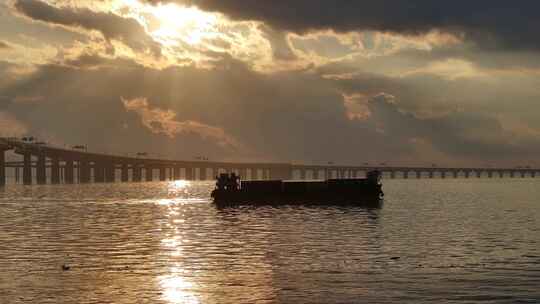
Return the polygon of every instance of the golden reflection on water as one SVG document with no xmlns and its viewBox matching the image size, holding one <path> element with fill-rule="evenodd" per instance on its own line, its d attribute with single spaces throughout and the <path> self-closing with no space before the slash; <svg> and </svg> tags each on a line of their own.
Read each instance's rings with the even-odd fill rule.
<svg viewBox="0 0 540 304">
<path fill-rule="evenodd" d="M 174 274 L 175 268 L 171 268 L 171 275 L 163 276 L 159 278 L 160 286 L 163 291 L 162 295 L 162 299 L 172 304 L 182 303 L 186 303 L 193 304 L 200 303 L 199 299 L 189 290 L 195 287 L 193 283 L 186 280 L 181 270 Z"/>
<path fill-rule="evenodd" d="M 170 188 L 171 186 L 177 189 L 185 189 L 192 184 L 188 181 L 184 180 L 177 180 L 170 183 Z"/>
<path fill-rule="evenodd" d="M 172 304 L 182 303 L 195 304 L 200 302 L 196 295 L 191 290 L 195 287 L 194 283 L 187 279 L 188 270 L 183 269 L 179 263 L 175 263 L 175 265 L 170 267 L 168 275 L 160 276 L 158 279 L 160 287 L 162 290 L 162 299 Z M 176 260 L 182 257 L 182 236 L 177 226 L 185 222 L 185 215 L 179 211 L 178 203 L 183 203 L 175 199 L 162 199 L 157 202 L 160 205 L 166 205 L 168 210 L 166 216 L 169 219 L 167 225 L 170 229 L 171 233 L 167 233 L 161 242 L 163 246 L 169 254 L 171 258 Z M 191 184 L 188 180 L 176 180 L 168 184 L 169 192 L 186 192 Z"/>
<path fill-rule="evenodd" d="M 174 182 L 60 186 L 8 187 L 0 194 L 0 304 L 67 303 L 224 303 L 401 303 L 405 299 L 412 303 L 485 301 L 501 303 L 539 303 L 540 227 L 540 180 L 481 180 L 467 181 L 459 180 L 394 180 L 385 182 L 386 196 L 384 207 L 376 210 L 350 207 L 271 207 L 218 209 L 213 206 L 209 195 L 214 187 L 213 182 Z M 64 263 L 72 268 L 67 271 L 61 270 Z"/>
</svg>

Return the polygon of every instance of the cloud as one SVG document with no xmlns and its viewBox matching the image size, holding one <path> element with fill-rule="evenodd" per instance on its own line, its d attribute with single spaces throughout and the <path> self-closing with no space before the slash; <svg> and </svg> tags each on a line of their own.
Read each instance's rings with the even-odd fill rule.
<svg viewBox="0 0 540 304">
<path fill-rule="evenodd" d="M 221 12 L 235 19 L 262 21 L 277 29 L 301 33 L 313 30 L 330 29 L 341 32 L 370 30 L 399 33 L 407 35 L 412 34 L 426 33 L 434 29 L 457 33 L 464 33 L 468 39 L 472 40 L 486 48 L 501 47 L 512 49 L 540 49 L 540 42 L 537 38 L 536 29 L 540 27 L 540 2 L 533 0 L 523 0 L 517 4 L 503 0 L 481 0 L 471 1 L 465 0 L 443 1 L 419 0 L 405 1 L 383 0 L 350 1 L 304 0 L 251 1 L 247 3 L 243 0 L 177 0 L 176 2 L 195 5 L 205 10 Z M 147 0 L 154 3 L 172 1 L 154 0 Z"/>
<path fill-rule="evenodd" d="M 442 61 L 430 62 L 427 66 L 414 70 L 407 72 L 403 75 L 411 74 L 424 73 L 435 75 L 452 80 L 462 78 L 483 77 L 488 75 L 480 71 L 470 62 L 458 59 L 449 59 Z"/>
<path fill-rule="evenodd" d="M 24 123 L 20 121 L 12 114 L 8 112 L 4 111 L 0 111 L 0 137 L 18 137 L 24 135 L 28 132 L 28 128 Z"/>
<path fill-rule="evenodd" d="M 350 120 L 357 119 L 364 120 L 370 117 L 371 113 L 368 106 L 369 98 L 365 95 L 358 93 L 354 94 L 343 94 L 344 104 L 347 111 L 347 116 Z"/>
<path fill-rule="evenodd" d="M 44 130 L 54 138 L 60 138 L 69 143 L 85 143 L 97 151 L 124 152 L 143 151 L 172 158 L 187 159 L 203 154 L 213 159 L 245 160 L 252 159 L 277 161 L 357 163 L 383 161 L 398 164 L 406 161 L 417 165 L 445 160 L 448 166 L 459 162 L 473 165 L 489 160 L 510 162 L 514 159 L 534 159 L 540 151 L 540 142 L 534 130 L 540 130 L 540 126 L 534 124 L 536 113 L 526 104 L 518 111 L 519 102 L 513 102 L 516 113 L 505 116 L 521 116 L 525 113 L 533 113 L 526 133 L 502 125 L 494 113 L 473 105 L 481 95 L 489 104 L 488 109 L 496 109 L 498 100 L 492 101 L 491 97 L 497 95 L 504 100 L 508 96 L 523 103 L 530 92 L 509 90 L 503 94 L 495 91 L 501 84 L 481 85 L 477 90 L 496 95 L 485 96 L 470 88 L 479 86 L 475 79 L 451 80 L 439 77 L 415 75 L 393 78 L 359 72 L 341 77 L 322 77 L 317 70 L 259 74 L 241 61 L 225 57 L 212 69 L 201 69 L 193 66 L 173 67 L 157 70 L 123 60 L 93 56 L 71 61 L 72 65 L 62 64 L 40 65 L 34 73 L 1 90 L 7 102 L 0 102 L 0 111 L 12 113 L 34 134 Z M 11 102 L 18 96 L 43 96 L 39 102 Z M 435 97 L 448 94 L 440 104 L 446 106 L 439 111 Z M 454 98 L 468 107 L 456 110 Z M 233 149 L 239 142 L 250 150 Z M 421 159 L 430 155 L 437 159 Z M 434 112 L 430 115 L 419 115 L 425 112 Z"/>
<path fill-rule="evenodd" d="M 488 150 L 499 146 L 491 153 L 497 153 L 508 148 L 508 138 L 497 120 L 485 115 L 460 112 L 452 112 L 438 117 L 424 118 L 418 117 L 412 113 L 399 108 L 399 100 L 394 96 L 383 93 L 372 97 L 368 104 L 371 114 L 370 119 L 385 133 L 398 138 L 422 138 L 433 144 L 439 150 L 449 154 L 467 155 L 469 157 L 476 157 L 487 154 Z"/>
<path fill-rule="evenodd" d="M 139 52 L 148 52 L 156 56 L 160 56 L 161 52 L 159 44 L 152 39 L 146 32 L 144 28 L 139 22 L 134 19 L 121 17 L 112 13 L 100 12 L 95 11 L 85 8 L 75 8 L 67 6 L 59 7 L 54 6 L 42 1 L 36 0 L 16 0 L 14 4 L 15 9 L 20 13 L 32 19 L 55 25 L 59 25 L 72 28 L 79 28 L 87 30 L 94 30 L 100 32 L 107 41 L 115 40 L 123 43 L 132 49 Z"/>
<path fill-rule="evenodd" d="M 194 133 L 199 135 L 204 138 L 216 141 L 222 146 L 236 150 L 242 148 L 238 141 L 225 133 L 225 131 L 221 128 L 204 124 L 193 120 L 180 121 L 176 121 L 176 114 L 170 110 L 165 110 L 158 108 L 151 108 L 146 98 L 135 98 L 131 100 L 120 98 L 126 110 L 135 112 L 140 115 L 143 125 L 156 134 L 162 133 L 173 138 L 180 133 Z"/>
<path fill-rule="evenodd" d="M 270 42 L 272 50 L 273 55 L 276 60 L 294 60 L 298 58 L 295 55 L 292 50 L 285 32 L 277 31 L 267 26 L 262 25 L 260 28 L 264 34 L 264 37 Z"/>
<path fill-rule="evenodd" d="M 11 48 L 10 45 L 3 41 L 0 41 L 0 50 L 5 49 L 9 49 Z"/>
</svg>

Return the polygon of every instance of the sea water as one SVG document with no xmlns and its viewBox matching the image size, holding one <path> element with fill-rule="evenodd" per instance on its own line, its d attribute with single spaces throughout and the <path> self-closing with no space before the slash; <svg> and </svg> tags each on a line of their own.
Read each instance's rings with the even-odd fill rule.
<svg viewBox="0 0 540 304">
<path fill-rule="evenodd" d="M 381 208 L 369 209 L 358 207 L 307 207 L 297 206 L 217 209 L 211 202 L 209 195 L 213 183 L 180 181 L 159 183 L 101 184 L 62 186 L 26 186 L 9 185 L 0 191 L 0 304 L 21 303 L 540 303 L 540 179 L 410 179 L 406 180 L 384 180 L 385 199 Z"/>
</svg>

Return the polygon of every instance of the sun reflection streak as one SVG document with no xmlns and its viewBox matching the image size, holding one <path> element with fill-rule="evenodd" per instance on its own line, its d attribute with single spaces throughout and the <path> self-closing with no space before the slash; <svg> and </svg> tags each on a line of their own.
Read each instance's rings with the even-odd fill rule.
<svg viewBox="0 0 540 304">
<path fill-rule="evenodd" d="M 179 190 L 182 189 L 184 189 L 191 185 L 191 183 L 189 181 L 185 180 L 176 180 L 171 183 L 173 187 Z"/>
<path fill-rule="evenodd" d="M 183 237 L 181 228 L 185 220 L 186 215 L 182 211 L 182 207 L 174 204 L 169 201 L 166 205 L 168 210 L 166 212 L 167 220 L 165 223 L 166 227 L 164 236 L 161 241 L 161 245 L 169 255 L 168 259 L 171 264 L 168 270 L 168 274 L 157 277 L 162 293 L 161 299 L 169 303 L 173 304 L 182 303 L 201 303 L 196 292 L 197 284 L 189 280 L 191 272 L 183 268 L 181 261 L 184 254 L 183 249 Z M 170 186 L 183 189 L 191 184 L 187 181 L 179 180 L 170 183 Z"/>
<path fill-rule="evenodd" d="M 159 283 L 163 291 L 163 299 L 169 303 L 173 304 L 182 303 L 200 303 L 199 299 L 192 293 L 189 291 L 195 287 L 194 284 L 186 280 L 183 276 L 176 274 L 172 274 L 165 276 L 159 278 Z"/>
</svg>

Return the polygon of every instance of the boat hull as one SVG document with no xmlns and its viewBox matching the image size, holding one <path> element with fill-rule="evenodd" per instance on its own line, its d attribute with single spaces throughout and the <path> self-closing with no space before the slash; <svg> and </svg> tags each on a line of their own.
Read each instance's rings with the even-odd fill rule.
<svg viewBox="0 0 540 304">
<path fill-rule="evenodd" d="M 372 189 L 365 189 L 362 191 L 318 191 L 303 193 L 255 193 L 241 190 L 233 191 L 213 190 L 212 195 L 214 202 L 217 206 L 265 205 L 273 206 L 288 205 L 322 205 L 326 206 L 330 205 L 357 206 L 371 207 L 378 208 L 382 203 L 382 191 L 376 187 Z"/>
</svg>

